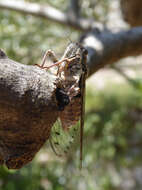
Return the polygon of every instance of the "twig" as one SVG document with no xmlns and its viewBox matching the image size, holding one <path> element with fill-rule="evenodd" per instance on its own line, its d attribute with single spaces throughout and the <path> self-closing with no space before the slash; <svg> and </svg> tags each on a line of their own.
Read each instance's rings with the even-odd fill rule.
<svg viewBox="0 0 142 190">
<path fill-rule="evenodd" d="M 88 30 L 94 26 L 98 25 L 99 26 L 102 24 L 95 22 L 94 22 L 91 20 L 83 18 L 79 18 L 75 20 L 69 17 L 68 16 L 66 13 L 59 11 L 59 10 L 48 5 L 41 5 L 37 3 L 31 3 L 20 0 L 21 1 L 11 0 L 1 0 L 0 3 L 0 7 L 1 9 L 5 9 L 13 11 L 17 11 L 21 13 L 33 15 L 35 16 L 44 18 L 61 24 L 72 27 L 78 30 L 82 30 L 83 31 Z"/>
</svg>

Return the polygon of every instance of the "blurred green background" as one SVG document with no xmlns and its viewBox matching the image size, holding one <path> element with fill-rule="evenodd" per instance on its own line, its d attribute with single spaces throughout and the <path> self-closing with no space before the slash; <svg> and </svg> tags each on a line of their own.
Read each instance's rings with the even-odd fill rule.
<svg viewBox="0 0 142 190">
<path fill-rule="evenodd" d="M 93 83 L 87 84 L 86 103 L 85 130 L 84 141 L 84 153 L 83 168 L 81 172 L 78 168 L 79 164 L 79 144 L 74 144 L 73 151 L 66 159 L 62 160 L 56 157 L 47 143 L 36 156 L 32 162 L 18 171 L 10 170 L 3 166 L 0 167 L 0 189 L 5 190 L 65 190 L 85 189 L 90 190 L 108 190 L 131 189 L 131 187 L 138 190 L 142 187 L 139 181 L 133 176 L 142 166 L 141 151 L 142 139 L 142 100 L 141 96 L 142 92 L 142 82 L 138 75 L 137 79 L 132 79 L 129 83 L 125 82 L 118 85 L 112 81 L 102 89 L 95 88 Z M 40 63 L 44 52 L 48 49 L 53 49 L 60 58 L 66 46 L 71 41 L 77 41 L 81 33 L 68 27 L 40 18 L 29 15 L 23 15 L 19 13 L 0 9 L 0 46 L 7 54 L 11 58 L 24 64 L 31 64 Z M 82 0 L 82 15 L 93 18 L 105 24 L 107 15 L 110 10 L 110 0 L 104 0 L 96 1 L 90 0 Z M 69 1 L 61 0 L 34 0 L 26 0 L 30 2 L 45 3 L 65 11 L 68 9 Z"/>
</svg>

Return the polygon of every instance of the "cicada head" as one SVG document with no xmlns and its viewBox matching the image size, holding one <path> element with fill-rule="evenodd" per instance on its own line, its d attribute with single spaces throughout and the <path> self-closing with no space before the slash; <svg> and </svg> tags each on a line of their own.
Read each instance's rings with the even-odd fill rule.
<svg viewBox="0 0 142 190">
<path fill-rule="evenodd" d="M 83 69 L 82 61 L 83 61 L 82 59 L 85 51 L 87 50 L 78 43 L 71 43 L 67 48 L 63 56 L 63 58 L 68 58 L 72 60 L 67 63 L 66 62 L 63 64 L 64 70 L 63 68 L 64 73 L 63 74 L 66 79 L 68 78 L 70 81 L 78 78 L 78 80 L 81 76 Z M 72 58 L 74 59 L 71 59 Z"/>
</svg>

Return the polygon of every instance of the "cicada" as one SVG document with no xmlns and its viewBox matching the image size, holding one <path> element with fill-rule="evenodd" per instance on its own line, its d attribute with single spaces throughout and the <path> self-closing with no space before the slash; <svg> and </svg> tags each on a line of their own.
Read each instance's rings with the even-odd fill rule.
<svg viewBox="0 0 142 190">
<path fill-rule="evenodd" d="M 84 118 L 85 112 L 85 84 L 87 73 L 87 67 L 86 63 L 87 59 L 87 51 L 81 44 L 77 43 L 70 43 L 67 47 L 62 58 L 58 61 L 53 51 L 49 50 L 44 55 L 42 63 L 39 67 L 48 71 L 52 68 L 56 66 L 56 71 L 55 76 L 56 74 L 58 82 L 57 91 L 57 99 L 59 110 L 59 117 L 61 128 L 59 126 L 53 127 L 51 134 L 50 143 L 53 150 L 57 155 L 61 156 L 60 152 L 58 152 L 58 149 L 64 149 L 64 153 L 68 152 L 69 147 L 73 140 L 76 129 L 74 127 L 80 119 L 80 163 L 82 168 L 83 141 Z M 51 59 L 53 64 L 45 66 L 47 57 Z M 60 94 L 63 95 L 60 98 Z M 72 132 L 70 136 L 70 131 Z M 62 99 L 63 96 L 64 102 Z"/>
</svg>

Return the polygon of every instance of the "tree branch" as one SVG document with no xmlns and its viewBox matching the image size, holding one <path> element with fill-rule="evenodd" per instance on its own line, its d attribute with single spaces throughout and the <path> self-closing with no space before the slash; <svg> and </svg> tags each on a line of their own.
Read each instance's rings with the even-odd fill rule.
<svg viewBox="0 0 142 190">
<path fill-rule="evenodd" d="M 88 52 L 88 59 L 89 75 L 90 75 L 107 65 L 113 64 L 114 63 L 123 58 L 130 56 L 137 56 L 142 54 L 142 27 L 137 27 L 130 30 L 128 30 L 112 33 L 113 32 L 107 30 L 101 31 L 97 29 L 95 29 L 90 32 L 89 32 L 82 36 L 80 40 L 83 45 L 87 48 Z"/>
<path fill-rule="evenodd" d="M 62 12 L 50 6 L 37 4 L 38 3 L 33 3 L 25 2 L 21 0 L 20 1 L 12 0 L 1 0 L 0 3 L 0 7 L 1 9 L 5 9 L 13 11 L 17 11 L 21 13 L 33 15 L 35 16 L 44 18 L 61 24 L 72 27 L 76 29 L 81 30 L 83 31 L 88 30 L 94 26 L 101 26 L 101 24 L 99 23 L 93 22 L 92 20 L 81 18 L 76 19 L 76 20 L 71 17 L 68 16 L 68 14 Z"/>
<path fill-rule="evenodd" d="M 5 52 L 0 51 L 0 164 L 5 163 L 8 168 L 16 169 L 20 168 L 27 163 L 31 161 L 36 153 L 50 136 L 50 130 L 58 115 L 57 104 L 56 106 L 55 90 L 56 86 L 55 84 L 55 79 L 47 72 L 35 66 L 29 66 L 18 63 L 8 58 L 4 53 Z"/>
</svg>

